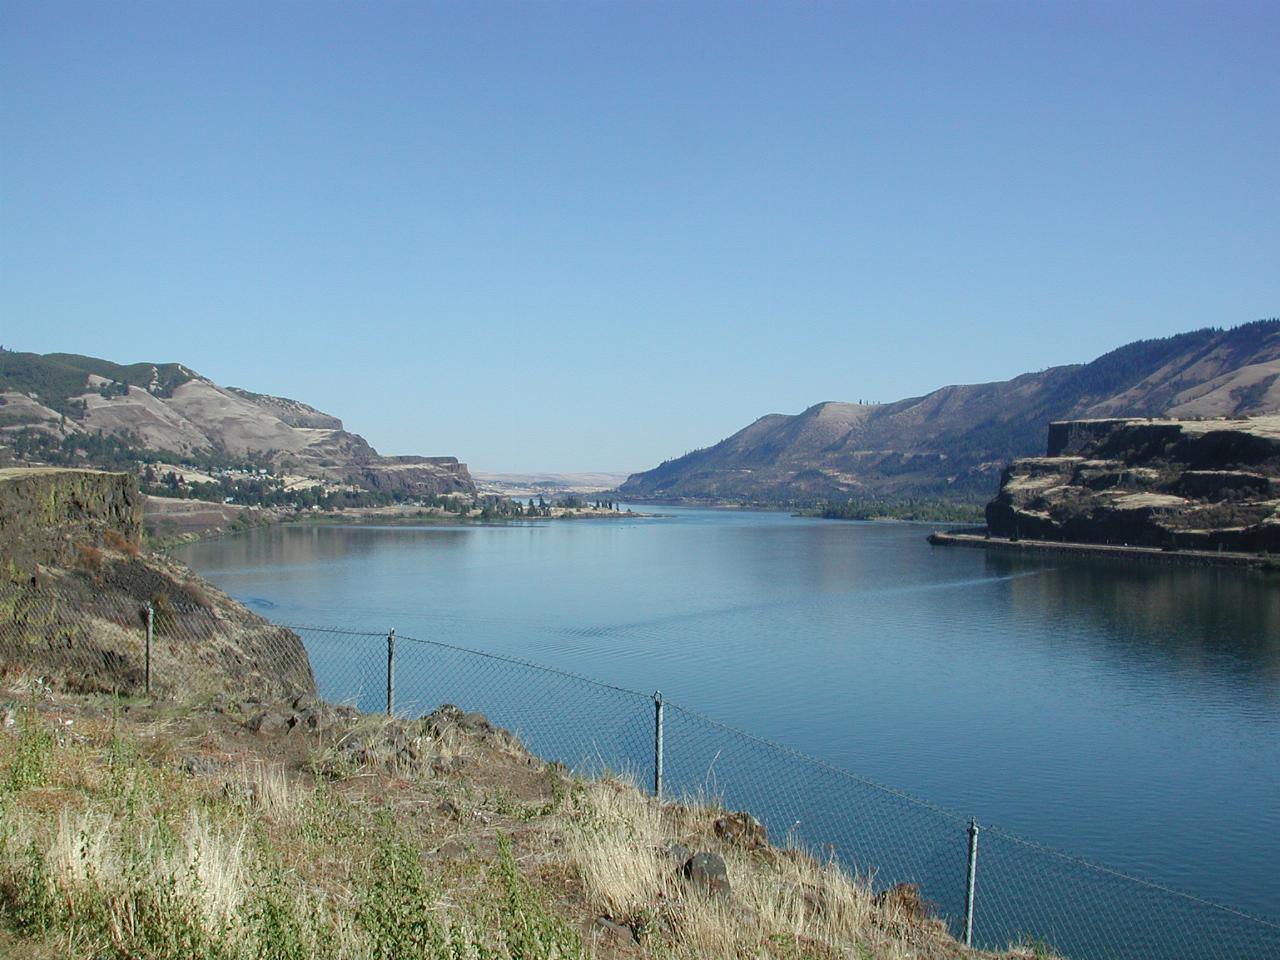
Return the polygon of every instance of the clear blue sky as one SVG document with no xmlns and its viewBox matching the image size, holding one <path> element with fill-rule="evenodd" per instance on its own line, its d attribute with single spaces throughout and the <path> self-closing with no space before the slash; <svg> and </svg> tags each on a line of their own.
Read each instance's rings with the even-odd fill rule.
<svg viewBox="0 0 1280 960">
<path fill-rule="evenodd" d="M 482 470 L 640 469 L 723 437 L 766 412 L 794 412 L 822 399 L 892 399 L 1089 358 L 1130 340 L 1280 314 L 1280 4 L 1224 2 L 659 3 L 3 2 L 0 30 L 0 342 L 16 350 L 88 352 L 123 362 L 180 360 L 221 383 L 296 397 L 337 414 L 386 453 L 455 454 Z"/>
</svg>

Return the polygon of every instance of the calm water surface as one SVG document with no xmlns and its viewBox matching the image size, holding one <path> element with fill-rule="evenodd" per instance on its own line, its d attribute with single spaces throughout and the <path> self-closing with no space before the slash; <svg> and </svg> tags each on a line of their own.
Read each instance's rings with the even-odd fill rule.
<svg viewBox="0 0 1280 960">
<path fill-rule="evenodd" d="M 1247 572 L 1131 566 L 1109 561 L 1009 558 L 971 549 L 930 547 L 923 526 L 803 520 L 779 514 L 664 509 L 666 518 L 463 527 L 285 526 L 185 548 L 180 556 L 227 591 L 274 620 L 385 630 L 518 656 L 642 691 L 660 688 L 667 699 L 1015 833 L 1261 914 L 1280 917 L 1280 581 Z"/>
</svg>

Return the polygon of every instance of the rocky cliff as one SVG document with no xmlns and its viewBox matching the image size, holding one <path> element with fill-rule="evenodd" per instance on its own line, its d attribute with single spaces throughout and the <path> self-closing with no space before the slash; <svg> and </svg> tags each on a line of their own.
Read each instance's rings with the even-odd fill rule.
<svg viewBox="0 0 1280 960">
<path fill-rule="evenodd" d="M 1046 456 L 1017 459 L 1003 472 L 999 494 L 986 507 L 988 530 L 995 537 L 1184 549 L 1280 552 L 1280 415 L 1245 419 L 1183 420 L 1161 419 L 1101 419 L 1051 423 Z"/>
<path fill-rule="evenodd" d="M 85 470 L 63 470 L 47 468 L 14 468 L 0 470 L 0 556 L 4 556 L 9 575 L 34 572 L 36 565 L 67 566 L 74 562 L 78 550 L 87 547 L 102 549 L 108 540 L 136 544 L 141 534 L 143 498 L 130 476 Z"/>
<path fill-rule="evenodd" d="M 220 693 L 271 699 L 316 692 L 308 657 L 297 635 L 260 618 L 177 563 L 144 553 L 139 542 L 142 499 L 133 476 L 80 470 L 0 470 L 0 672 L 31 672 L 45 683 L 80 690 L 138 692 L 145 686 L 146 608 L 152 609 L 152 690 L 164 694 L 207 695 Z"/>
<path fill-rule="evenodd" d="M 1254 416 L 1280 411 L 1280 320 L 1266 320 L 1226 330 L 1208 329 L 1129 344 L 1086 364 L 1053 367 L 1002 382 L 946 386 L 927 395 L 886 404 L 819 403 L 797 415 L 769 414 L 719 443 L 631 476 L 619 489 L 626 497 L 767 500 L 934 497 L 980 502 L 991 495 L 1003 464 L 1041 448 L 1047 423 L 1057 420 L 1127 416 L 1165 416 L 1181 418 Z"/>
</svg>

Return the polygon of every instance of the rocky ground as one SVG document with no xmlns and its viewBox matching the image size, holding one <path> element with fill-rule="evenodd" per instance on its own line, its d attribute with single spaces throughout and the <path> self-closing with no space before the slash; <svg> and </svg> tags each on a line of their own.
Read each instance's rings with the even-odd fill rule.
<svg viewBox="0 0 1280 960">
<path fill-rule="evenodd" d="M 77 695 L 53 689 L 32 675 L 8 671 L 0 688 L 0 953 L 12 957 L 601 957 L 956 958 L 984 956 L 956 944 L 910 886 L 879 893 L 801 852 L 773 846 L 755 818 L 708 805 L 660 804 L 621 780 L 585 781 L 530 755 L 513 736 L 482 717 L 447 705 L 420 719 L 389 719 L 323 703 L 307 695 L 272 703 L 220 699 L 194 705 Z"/>
</svg>

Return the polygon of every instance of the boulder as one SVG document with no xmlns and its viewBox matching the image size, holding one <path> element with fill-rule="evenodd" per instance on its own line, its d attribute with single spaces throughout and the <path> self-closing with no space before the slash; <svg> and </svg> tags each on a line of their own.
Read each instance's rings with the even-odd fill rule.
<svg viewBox="0 0 1280 960">
<path fill-rule="evenodd" d="M 768 837 L 767 830 L 762 823 L 749 813 L 742 811 L 727 814 L 717 819 L 714 824 L 714 831 L 717 837 L 724 841 L 746 849 L 759 849 L 768 845 Z"/>
<path fill-rule="evenodd" d="M 629 926 L 616 922 L 604 915 L 596 919 L 592 925 L 592 934 L 599 940 L 615 946 L 633 946 L 637 943 L 634 932 Z"/>
<path fill-rule="evenodd" d="M 907 883 L 900 883 L 875 895 L 874 900 L 876 906 L 895 918 L 917 923 L 925 921 L 929 916 L 928 906 L 922 898 L 918 885 Z"/>
<path fill-rule="evenodd" d="M 728 896 L 731 892 L 731 887 L 724 861 L 720 855 L 711 852 L 703 851 L 694 854 L 685 862 L 682 868 L 683 876 L 696 888 L 707 895 L 720 896 Z"/>
</svg>

